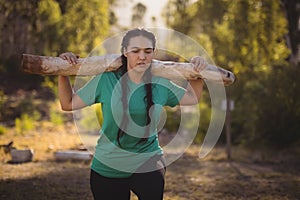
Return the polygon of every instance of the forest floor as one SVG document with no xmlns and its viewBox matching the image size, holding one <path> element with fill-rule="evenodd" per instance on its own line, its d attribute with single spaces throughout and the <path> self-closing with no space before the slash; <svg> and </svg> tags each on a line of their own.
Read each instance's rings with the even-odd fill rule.
<svg viewBox="0 0 300 200">
<path fill-rule="evenodd" d="M 209 155 L 203 159 L 199 159 L 198 155 L 200 147 L 199 145 L 191 145 L 180 159 L 168 166 L 166 176 L 166 182 L 164 200 L 189 200 L 212 199 L 287 199 L 300 199 L 300 152 L 287 150 L 278 152 L 268 150 L 258 151 L 250 151 L 240 147 L 235 147 L 231 150 L 233 159 L 229 162 L 226 158 L 225 149 L 221 147 L 215 147 Z M 41 200 L 45 199 L 66 200 L 91 200 L 92 197 L 89 186 L 89 162 L 57 162 L 53 155 L 56 150 L 67 149 L 75 149 L 82 145 L 81 141 L 74 127 L 70 125 L 63 128 L 52 127 L 47 125 L 41 125 L 41 131 L 23 135 L 16 134 L 12 131 L 0 136 L 1 145 L 13 140 L 16 147 L 21 149 L 28 147 L 34 149 L 35 154 L 32 162 L 20 164 L 9 164 L 11 158 L 1 150 L 0 155 L 0 199 L 19 200 L 17 199 L 30 200 Z M 137 199 L 133 193 L 131 200 Z"/>
</svg>

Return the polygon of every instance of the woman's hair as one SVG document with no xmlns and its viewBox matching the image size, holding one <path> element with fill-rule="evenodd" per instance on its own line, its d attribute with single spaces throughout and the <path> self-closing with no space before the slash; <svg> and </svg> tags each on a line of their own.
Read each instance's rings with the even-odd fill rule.
<svg viewBox="0 0 300 200">
<path fill-rule="evenodd" d="M 125 50 L 128 46 L 131 38 L 139 36 L 142 36 L 152 41 L 153 47 L 153 49 L 155 49 L 156 39 L 153 33 L 150 32 L 144 29 L 134 29 L 129 31 L 128 31 L 123 38 L 121 46 L 122 57 L 122 65 L 118 71 L 121 75 L 122 77 L 121 82 L 122 91 L 121 89 L 122 95 L 121 99 L 122 103 L 124 112 L 120 127 L 119 128 L 117 136 L 117 141 L 119 145 L 120 146 L 121 146 L 120 139 L 123 134 L 125 134 L 124 130 L 126 130 L 128 122 L 128 115 L 126 111 L 129 109 L 129 101 L 127 98 L 128 94 L 128 75 L 126 75 L 127 71 L 127 57 L 125 57 L 124 52 L 124 48 Z M 143 77 L 143 81 L 145 82 L 145 89 L 146 95 L 144 99 L 147 104 L 146 108 L 147 112 L 146 121 L 146 125 L 147 125 L 144 137 L 142 138 L 141 138 L 140 142 L 145 142 L 150 133 L 150 124 L 151 120 L 150 115 L 151 117 L 150 109 L 153 104 L 152 95 L 152 86 L 151 81 L 152 77 L 151 70 L 151 64 L 150 66 L 146 71 Z"/>
<path fill-rule="evenodd" d="M 153 47 L 155 49 L 156 42 L 156 38 L 154 34 L 153 33 L 142 28 L 135 28 L 137 29 L 133 29 L 127 32 L 123 38 L 121 45 L 121 52 L 123 55 L 123 49 L 128 47 L 129 43 L 131 38 L 139 36 L 142 36 L 152 41 Z"/>
</svg>

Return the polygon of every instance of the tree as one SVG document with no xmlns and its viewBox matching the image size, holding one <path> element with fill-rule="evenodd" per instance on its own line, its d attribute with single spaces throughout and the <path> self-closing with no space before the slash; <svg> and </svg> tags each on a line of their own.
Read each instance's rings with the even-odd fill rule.
<svg viewBox="0 0 300 200">
<path fill-rule="evenodd" d="M 287 44 L 290 49 L 291 49 L 290 62 L 295 63 L 295 64 L 300 62 L 300 51 L 299 47 L 300 43 L 300 36 L 299 22 L 300 16 L 299 12 L 300 2 L 297 0 L 281 0 L 284 5 L 286 17 L 288 21 L 288 27 L 289 33 L 286 35 L 287 39 Z"/>
<path fill-rule="evenodd" d="M 75 2 L 70 0 L 40 0 L 26 1 L 18 0 L 14 1 L 6 0 L 0 0 L 0 7 L 0 71 L 7 75 L 11 74 L 16 78 L 16 82 L 26 75 L 19 72 L 19 66 L 21 62 L 21 53 L 30 53 L 34 54 L 56 56 L 60 53 L 66 51 L 73 51 L 79 53 L 84 56 L 88 54 L 93 48 L 101 42 L 108 33 L 109 25 L 109 16 L 108 9 L 109 5 L 107 0 L 95 0 L 89 1 L 79 0 Z"/>
<path fill-rule="evenodd" d="M 107 0 L 93 0 L 89 1 L 80 0 L 76 1 L 67 1 L 65 9 L 67 10 L 63 17 L 62 21 L 59 26 L 60 28 L 59 32 L 61 39 L 61 51 L 71 51 L 79 53 L 84 57 L 89 52 L 102 41 L 107 34 L 109 29 L 109 14 L 108 9 L 109 5 Z"/>
<path fill-rule="evenodd" d="M 143 25 L 143 22 L 145 14 L 147 9 L 145 5 L 141 3 L 137 3 L 133 8 L 133 12 L 131 22 L 132 20 L 132 26 L 134 27 L 138 27 Z"/>
<path fill-rule="evenodd" d="M 0 0 L 0 33 L 1 37 L 0 42 L 0 49 L 1 61 L 5 60 L 16 54 L 27 51 L 31 51 L 35 46 L 30 44 L 32 39 L 32 33 L 36 31 L 36 26 L 37 12 L 36 12 L 38 5 L 38 1 L 29 1 L 31 2 L 19 0 L 14 1 L 4 0 Z"/>
<path fill-rule="evenodd" d="M 56 1 L 52 0 L 42 0 L 38 2 L 36 25 L 36 30 L 33 34 L 34 36 L 33 40 L 37 43 L 36 47 L 36 51 L 42 51 L 41 53 L 45 55 L 57 55 L 60 50 L 60 38 L 58 34 L 59 24 L 61 22 L 62 18 L 62 13 L 59 5 Z"/>
<path fill-rule="evenodd" d="M 190 1 L 188 0 L 169 0 L 165 8 L 166 12 L 163 16 L 166 18 L 166 24 L 171 27 L 180 32 L 185 34 L 189 32 L 191 27 L 191 23 L 189 23 L 190 19 L 191 21 L 189 13 L 187 11 L 188 5 L 189 7 Z"/>
<path fill-rule="evenodd" d="M 268 139 L 278 127 L 274 126 L 264 126 L 268 123 L 266 119 L 272 120 L 274 112 L 261 112 L 275 109 L 281 104 L 275 98 L 277 93 L 282 93 L 280 100 L 285 99 L 285 102 L 296 102 L 290 99 L 290 92 L 283 93 L 278 91 L 280 87 L 274 88 L 272 82 L 280 80 L 285 74 L 289 74 L 282 69 L 290 70 L 296 73 L 297 68 L 290 67 L 286 61 L 291 53 L 287 47 L 285 37 L 288 33 L 288 24 L 285 15 L 284 8 L 279 1 L 267 0 L 235 0 L 231 1 L 225 0 L 199 0 L 188 6 L 185 10 L 177 9 L 173 12 L 172 16 L 183 16 L 188 15 L 187 17 L 177 18 L 169 23 L 171 27 L 181 31 L 188 23 L 188 28 L 185 28 L 185 33 L 191 36 L 200 42 L 205 47 L 209 47 L 208 52 L 210 52 L 216 64 L 232 70 L 237 76 L 237 83 L 226 90 L 235 101 L 236 105 L 232 116 L 232 131 L 234 135 L 235 142 L 245 142 L 251 144 L 259 142 L 264 143 L 268 143 Z M 290 135 L 295 133 L 297 126 L 294 120 L 292 125 L 282 120 L 281 127 L 295 127 L 289 130 Z M 292 111 L 286 111 L 285 116 L 292 115 L 298 120 L 298 114 L 291 115 Z M 280 142 L 280 137 L 276 136 L 272 143 Z M 292 84 L 286 78 L 283 84 Z M 291 140 L 285 140 L 285 144 L 291 143 Z M 265 102 L 267 98 L 270 102 Z"/>
<path fill-rule="evenodd" d="M 25 74 L 20 70 L 21 60 L 21 54 L 28 53 L 42 55 L 56 56 L 65 51 L 72 51 L 85 56 L 95 47 L 108 35 L 109 27 L 109 13 L 108 9 L 109 5 L 108 0 L 93 0 L 89 1 L 79 0 L 75 1 L 67 0 L 32 0 L 28 1 L 18 0 L 13 1 L 9 0 L 0 0 L 0 80 L 1 78 L 0 92 L 1 96 L 8 96 L 21 90 L 31 91 L 38 90 L 39 97 L 45 98 L 48 101 L 53 100 L 56 88 L 56 77 L 47 77 Z M 23 111 L 21 99 L 14 103 L 14 107 L 10 106 L 9 97 L 5 105 L 1 107 L 1 120 L 10 120 L 21 115 Z M 33 108 L 35 106 L 33 101 L 28 101 L 28 107 Z M 46 110 L 47 106 L 45 102 L 43 109 Z M 50 88 L 44 88 L 46 84 Z"/>
</svg>

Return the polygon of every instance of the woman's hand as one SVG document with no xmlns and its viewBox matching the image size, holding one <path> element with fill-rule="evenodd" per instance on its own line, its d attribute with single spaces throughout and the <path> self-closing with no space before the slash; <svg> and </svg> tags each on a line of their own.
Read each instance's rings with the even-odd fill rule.
<svg viewBox="0 0 300 200">
<path fill-rule="evenodd" d="M 61 54 L 60 53 L 59 57 L 67 61 L 71 64 L 78 64 L 78 60 L 79 56 L 78 54 L 75 54 L 71 52 L 66 52 Z"/>
<path fill-rule="evenodd" d="M 180 102 L 180 105 L 194 105 L 199 103 L 203 88 L 203 80 L 201 79 L 197 79 L 195 80 L 189 80 L 189 84 L 187 86 L 185 95 L 183 97 Z M 193 65 L 193 70 L 197 72 L 198 73 L 200 72 L 207 67 L 208 63 L 207 62 L 204 58 L 199 56 L 194 56 L 190 61 Z"/>
<path fill-rule="evenodd" d="M 208 62 L 202 57 L 200 56 L 196 56 L 192 58 L 191 59 L 190 64 L 191 62 L 194 66 L 193 68 L 197 73 L 198 71 L 198 73 L 204 69 L 208 66 Z"/>
</svg>

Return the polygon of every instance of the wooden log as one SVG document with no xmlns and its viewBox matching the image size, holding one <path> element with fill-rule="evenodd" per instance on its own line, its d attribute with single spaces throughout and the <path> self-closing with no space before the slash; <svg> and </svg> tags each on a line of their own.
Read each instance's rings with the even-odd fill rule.
<svg viewBox="0 0 300 200">
<path fill-rule="evenodd" d="M 22 61 L 22 67 L 25 72 L 36 74 L 47 75 L 63 75 L 67 76 L 76 75 L 80 76 L 95 75 L 105 72 L 117 70 L 122 64 L 121 56 L 116 54 L 112 54 L 101 56 L 93 56 L 85 58 L 78 58 L 79 63 L 73 65 L 62 59 L 58 57 L 42 56 L 27 54 L 23 54 Z M 206 80 L 215 82 L 223 84 L 227 86 L 235 82 L 235 77 L 233 73 L 217 66 L 209 65 L 203 70 L 199 73 L 193 70 L 193 64 L 189 63 L 181 62 L 176 62 L 153 60 L 152 63 L 152 71 L 153 75 L 158 76 L 172 80 L 180 80 L 184 79 L 189 80 L 195 80 L 201 78 Z"/>
<path fill-rule="evenodd" d="M 33 154 L 34 154 L 32 149 L 24 149 L 22 150 L 12 149 L 10 152 L 12 159 L 10 162 L 13 163 L 18 163 L 31 162 L 33 158 Z"/>
<path fill-rule="evenodd" d="M 102 73 L 106 71 L 112 71 L 118 69 L 122 65 L 122 61 L 119 55 L 114 54 L 102 56 L 95 56 L 84 58 L 78 58 L 78 64 L 74 65 L 70 64 L 65 60 L 58 57 L 42 56 L 33 55 L 29 54 L 22 54 L 22 67 L 25 72 L 36 74 L 47 75 L 63 75 L 67 76 L 76 75 L 84 75 L 82 76 L 94 75 Z"/>
<path fill-rule="evenodd" d="M 91 152 L 85 151 L 70 150 L 66 150 L 64 151 L 58 151 L 54 153 L 55 157 L 57 161 L 69 161 L 67 160 L 74 161 L 90 161 L 92 158 L 92 154 L 89 153 Z"/>
<path fill-rule="evenodd" d="M 183 79 L 188 80 L 196 80 L 200 78 L 205 80 L 223 84 L 226 86 L 233 84 L 235 80 L 235 75 L 231 72 L 220 67 L 215 66 L 209 64 L 206 68 L 199 72 L 199 73 L 193 70 L 193 66 L 194 67 L 192 63 L 178 62 L 163 61 L 153 60 L 152 65 L 152 74 L 158 76 L 172 80 L 179 80 Z"/>
</svg>

